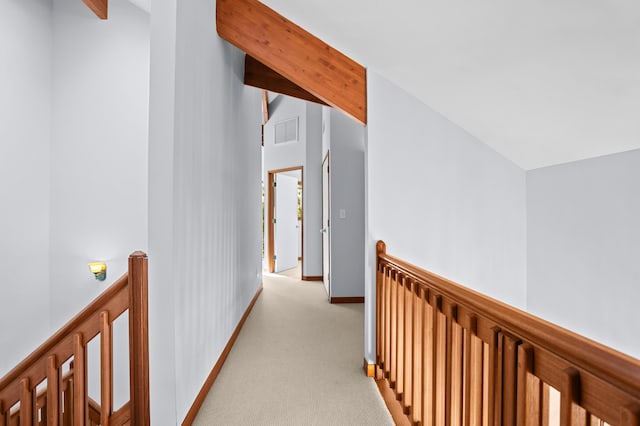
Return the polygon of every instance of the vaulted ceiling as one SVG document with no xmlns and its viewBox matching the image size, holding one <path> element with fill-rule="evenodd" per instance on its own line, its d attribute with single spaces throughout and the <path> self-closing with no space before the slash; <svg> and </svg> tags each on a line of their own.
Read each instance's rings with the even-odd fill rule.
<svg viewBox="0 0 640 426">
<path fill-rule="evenodd" d="M 295 0 L 260 0 L 267 5 L 363 65 L 392 81 L 524 169 L 529 169 L 640 148 L 640 3 L 635 0 L 596 0 L 530 1 L 485 0 L 481 2 L 418 0 Z"/>
</svg>

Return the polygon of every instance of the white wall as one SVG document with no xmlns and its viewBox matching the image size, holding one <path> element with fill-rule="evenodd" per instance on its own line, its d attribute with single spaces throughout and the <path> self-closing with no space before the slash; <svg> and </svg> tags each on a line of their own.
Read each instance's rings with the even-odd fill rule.
<svg viewBox="0 0 640 426">
<path fill-rule="evenodd" d="M 527 173 L 528 277 L 527 306 L 532 313 L 636 357 L 640 359 L 640 343 L 638 336 L 640 321 L 636 304 L 640 297 L 640 219 L 640 149 L 619 154 L 534 170 Z"/>
<path fill-rule="evenodd" d="M 304 184 L 303 194 L 304 248 L 304 268 L 303 275 L 307 277 L 322 277 L 322 235 L 319 231 L 322 227 L 322 159 L 321 154 L 322 122 L 322 107 L 318 104 L 307 102 L 306 109 L 307 136 Z"/>
<path fill-rule="evenodd" d="M 264 183 L 268 183 L 267 175 L 269 171 L 298 166 L 304 166 L 303 187 L 303 230 L 304 234 L 303 249 L 303 276 L 322 276 L 322 269 L 321 236 L 319 231 L 321 227 L 321 164 L 318 159 L 320 150 L 321 127 L 321 107 L 315 104 L 286 96 L 280 95 L 270 102 L 269 108 L 270 118 L 264 128 Z M 298 117 L 298 142 L 291 142 L 275 144 L 275 132 L 274 127 L 278 122 Z M 265 242 L 268 241 L 268 228 L 265 221 Z M 265 187 L 265 206 L 268 205 L 268 192 Z M 272 256 L 268 251 L 268 247 L 265 243 L 265 257 Z"/>
<path fill-rule="evenodd" d="M 33 0 L 1 0 L 0 5 L 0 54 L 2 65 L 0 69 L 0 97 L 0 301 L 0 377 L 41 343 L 49 334 L 49 181 L 49 154 L 51 111 L 51 5 L 49 1 Z M 16 327 L 17 318 L 23 327 Z"/>
<path fill-rule="evenodd" d="M 375 296 L 375 240 L 385 240 L 389 253 L 518 307 L 526 307 L 526 213 L 525 172 L 467 133 L 374 72 L 368 71 L 368 128 L 366 158 L 367 211 L 366 258 L 365 354 L 368 360 L 375 359 L 374 318 Z"/>
<path fill-rule="evenodd" d="M 260 144 L 260 91 L 243 85 L 243 55 L 219 39 L 215 31 L 215 1 L 187 2 L 173 0 L 154 4 L 152 19 L 152 54 L 149 173 L 149 209 L 150 231 L 149 250 L 152 285 L 150 289 L 150 358 L 152 423 L 160 425 L 181 423 L 241 317 L 261 283 Z"/>
<path fill-rule="evenodd" d="M 81 2 L 74 0 L 53 0 L 53 88 L 51 146 L 51 323 L 57 329 L 127 270 L 127 256 L 134 250 L 147 248 L 147 167 L 149 84 L 149 15 L 125 0 L 111 0 L 109 6 L 109 20 L 101 21 Z M 107 281 L 99 282 L 88 272 L 87 261 L 105 260 L 108 268 Z"/>
<path fill-rule="evenodd" d="M 360 297 L 364 296 L 364 197 L 364 127 L 338 110 L 325 108 L 325 128 L 326 142 L 330 151 L 330 176 L 331 184 L 330 193 L 331 265 L 330 269 L 331 297 Z"/>
</svg>

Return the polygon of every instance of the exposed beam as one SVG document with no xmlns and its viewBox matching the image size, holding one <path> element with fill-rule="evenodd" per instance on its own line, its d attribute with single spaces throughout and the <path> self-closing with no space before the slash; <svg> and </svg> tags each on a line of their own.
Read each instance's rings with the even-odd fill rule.
<svg viewBox="0 0 640 426">
<path fill-rule="evenodd" d="M 257 60 L 249 55 L 245 55 L 245 62 L 244 83 L 247 85 L 265 89 L 270 91 L 317 103 L 327 105 L 326 103 L 270 68 L 261 63 Z"/>
<path fill-rule="evenodd" d="M 366 99 L 366 72 L 365 68 L 273 10 L 256 0 L 217 0 L 217 9 L 216 14 L 218 35 L 321 100 L 351 116 L 363 124 L 367 122 Z"/>
<path fill-rule="evenodd" d="M 98 18 L 105 20 L 108 18 L 108 0 L 83 0 L 84 3 L 95 13 Z"/>
</svg>

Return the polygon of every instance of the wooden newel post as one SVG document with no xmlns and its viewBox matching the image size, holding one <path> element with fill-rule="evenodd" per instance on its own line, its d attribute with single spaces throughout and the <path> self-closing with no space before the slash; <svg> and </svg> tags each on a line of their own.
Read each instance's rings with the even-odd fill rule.
<svg viewBox="0 0 640 426">
<path fill-rule="evenodd" d="M 136 251 L 129 256 L 129 340 L 130 362 L 130 381 L 131 425 L 136 426 L 145 426 L 150 425 L 149 379 L 148 321 L 148 261 L 147 256 L 144 252 Z"/>
<path fill-rule="evenodd" d="M 380 255 L 382 254 L 386 254 L 386 245 L 383 240 L 378 240 L 376 246 L 376 264 L 378 264 L 378 260 Z"/>
</svg>

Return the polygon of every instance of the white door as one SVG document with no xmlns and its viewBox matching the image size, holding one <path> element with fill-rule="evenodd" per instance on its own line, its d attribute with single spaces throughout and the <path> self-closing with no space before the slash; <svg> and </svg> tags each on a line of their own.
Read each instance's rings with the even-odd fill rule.
<svg viewBox="0 0 640 426">
<path fill-rule="evenodd" d="M 322 206 L 322 227 L 321 231 L 323 234 L 323 280 L 329 299 L 331 298 L 330 275 L 330 211 L 330 188 L 329 165 L 329 155 L 327 155 L 323 163 Z"/>
<path fill-rule="evenodd" d="M 274 177 L 275 186 L 274 209 L 274 216 L 275 220 L 274 227 L 275 272 L 281 272 L 285 270 L 297 267 L 298 263 L 297 194 L 297 184 L 298 178 L 281 174 L 276 174 Z"/>
</svg>

